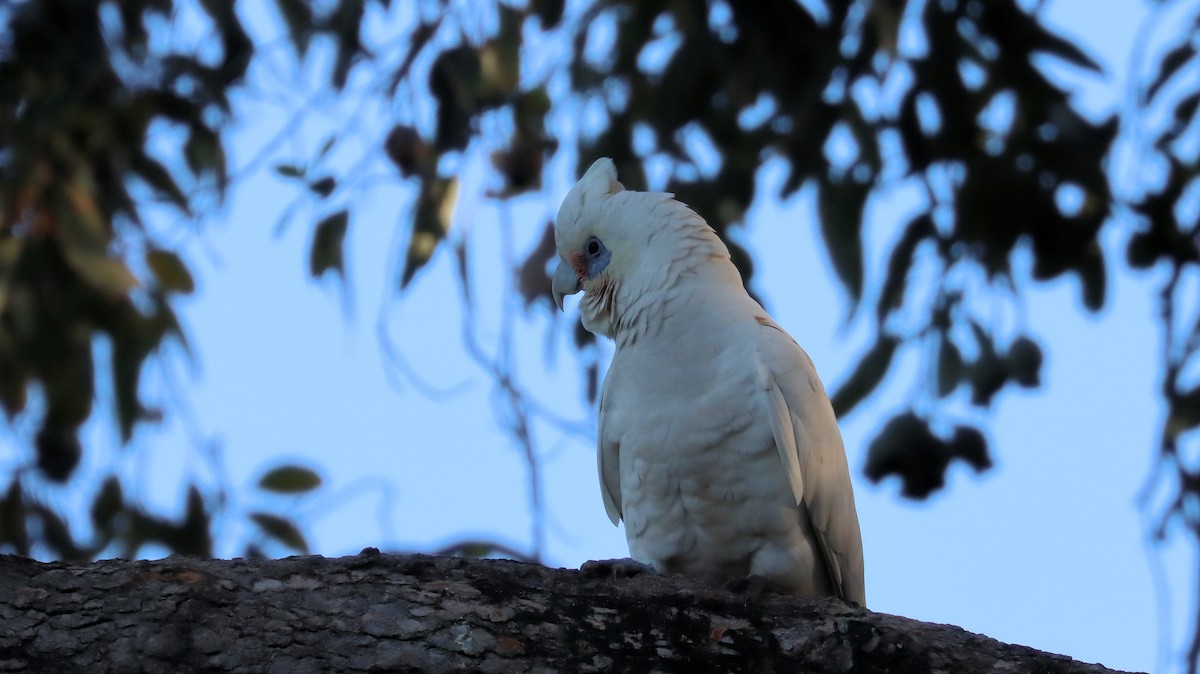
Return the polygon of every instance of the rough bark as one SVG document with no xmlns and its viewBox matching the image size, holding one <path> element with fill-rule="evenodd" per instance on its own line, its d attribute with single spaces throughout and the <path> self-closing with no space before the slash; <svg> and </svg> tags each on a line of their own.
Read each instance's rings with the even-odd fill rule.
<svg viewBox="0 0 1200 674">
<path fill-rule="evenodd" d="M 335 559 L 300 557 L 277 560 L 218 560 L 171 558 L 153 561 L 105 561 L 84 565 L 45 562 L 0 555 L 0 672 L 177 672 L 182 671 L 299 672 L 363 671 L 496 672 L 984 672 L 1094 673 L 1112 670 L 973 634 L 953 626 L 929 624 L 849 606 L 835 599 L 812 600 L 769 594 L 752 597 L 678 577 L 588 578 L 578 572 L 507 561 L 409 555 L 383 555 L 371 548 L 359 555 Z"/>
</svg>

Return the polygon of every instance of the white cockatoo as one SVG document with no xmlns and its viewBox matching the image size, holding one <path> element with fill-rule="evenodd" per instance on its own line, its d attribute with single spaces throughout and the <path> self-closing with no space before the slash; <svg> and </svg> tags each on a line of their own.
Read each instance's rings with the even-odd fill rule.
<svg viewBox="0 0 1200 674">
<path fill-rule="evenodd" d="M 707 222 L 670 194 L 628 191 L 618 182 L 613 160 L 601 157 L 568 193 L 557 215 L 554 232 L 559 261 L 551 286 L 560 309 L 563 296 L 583 291 L 579 306 L 585 328 L 615 340 L 616 350 L 603 385 L 599 411 L 598 464 L 604 506 L 614 525 L 624 519 L 631 558 L 658 571 L 719 579 L 760 578 L 785 591 L 807 596 L 836 596 L 865 606 L 864 565 L 860 531 L 844 448 L 831 404 L 809 356 L 747 293 L 727 248 Z"/>
</svg>

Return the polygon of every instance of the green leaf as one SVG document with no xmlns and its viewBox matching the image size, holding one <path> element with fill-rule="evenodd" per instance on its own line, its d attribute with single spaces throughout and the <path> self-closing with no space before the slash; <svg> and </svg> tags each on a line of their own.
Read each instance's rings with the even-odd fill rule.
<svg viewBox="0 0 1200 674">
<path fill-rule="evenodd" d="M 861 229 L 864 209 L 870 189 L 868 184 L 860 184 L 851 180 L 840 182 L 821 180 L 819 184 L 819 203 L 822 235 L 836 273 L 856 305 L 861 298 L 863 283 L 863 255 Z"/>
<path fill-rule="evenodd" d="M 320 476 L 310 469 L 292 465 L 276 467 L 268 472 L 259 482 L 258 486 L 262 489 L 279 493 L 296 494 L 307 492 L 319 487 L 322 482 Z"/>
<path fill-rule="evenodd" d="M 438 246 L 445 237 L 451 225 L 457 198 L 458 184 L 456 179 L 433 178 L 424 180 L 416 209 L 412 234 L 410 238 L 405 262 L 400 281 L 400 289 L 404 290 L 418 272 L 430 259 Z"/>
<path fill-rule="evenodd" d="M 894 336 L 882 334 L 871 349 L 863 356 L 848 379 L 834 394 L 831 399 L 836 413 L 840 418 L 851 410 L 877 387 L 887 372 L 899 342 Z"/>
<path fill-rule="evenodd" d="M 132 289 L 138 285 L 137 279 L 122 260 L 108 257 L 105 253 L 89 251 L 78 248 L 72 248 L 65 251 L 65 257 L 69 266 L 94 289 L 100 293 L 111 298 L 123 297 Z"/>
<path fill-rule="evenodd" d="M 149 250 L 146 254 L 146 262 L 158 282 L 165 290 L 188 294 L 193 292 L 195 288 L 194 280 L 186 266 L 176 254 L 170 251 L 160 250 Z"/>
<path fill-rule="evenodd" d="M 310 275 L 316 279 L 326 272 L 332 270 L 340 276 L 344 276 L 344 238 L 347 230 L 349 214 L 347 210 L 341 210 L 324 218 L 317 224 L 310 253 Z"/>
<path fill-rule="evenodd" d="M 254 512 L 249 515 L 250 519 L 255 522 L 266 535 L 288 547 L 304 554 L 308 554 L 309 549 L 305 539 L 293 522 L 273 514 L 261 512 Z"/>
</svg>

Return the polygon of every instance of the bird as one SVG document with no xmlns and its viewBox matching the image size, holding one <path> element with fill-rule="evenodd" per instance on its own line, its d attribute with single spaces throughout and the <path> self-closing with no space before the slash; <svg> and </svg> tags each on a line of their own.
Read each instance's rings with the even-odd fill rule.
<svg viewBox="0 0 1200 674">
<path fill-rule="evenodd" d="M 603 505 L 614 526 L 623 521 L 631 560 L 659 572 L 720 580 L 758 579 L 778 591 L 809 597 L 831 596 L 866 606 L 862 541 L 847 460 L 834 410 L 809 354 L 749 295 L 724 243 L 705 220 L 671 194 L 624 189 L 611 158 L 597 159 L 566 195 L 553 226 L 558 263 L 551 279 L 552 298 L 560 311 L 566 296 L 582 292 L 578 307 L 584 328 L 615 343 L 599 401 L 597 444 L 598 469 Z"/>
</svg>

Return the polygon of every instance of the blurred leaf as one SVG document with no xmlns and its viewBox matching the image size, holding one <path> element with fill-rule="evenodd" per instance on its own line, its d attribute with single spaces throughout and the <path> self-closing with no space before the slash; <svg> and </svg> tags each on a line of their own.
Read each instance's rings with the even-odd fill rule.
<svg viewBox="0 0 1200 674">
<path fill-rule="evenodd" d="M 550 276 L 547 270 L 549 264 L 557 255 L 554 234 L 553 223 L 548 221 L 543 230 L 542 237 L 517 270 L 518 290 L 522 297 L 526 310 L 537 301 L 544 301 L 548 309 L 554 309 Z"/>
<path fill-rule="evenodd" d="M 531 0 L 531 6 L 532 10 L 538 17 L 542 25 L 542 30 L 549 30 L 555 27 L 562 18 L 565 4 L 564 0 Z"/>
<path fill-rule="evenodd" d="M 360 0 L 340 0 L 331 16 L 330 25 L 336 38 L 337 54 L 331 80 L 335 89 L 342 90 L 345 85 L 355 58 L 363 52 L 359 37 L 366 4 Z"/>
<path fill-rule="evenodd" d="M 189 486 L 184 521 L 166 541 L 177 554 L 192 556 L 207 557 L 212 556 L 211 518 L 205 505 L 204 498 L 195 484 Z"/>
<path fill-rule="evenodd" d="M 348 227 L 349 211 L 342 210 L 325 217 L 317 224 L 310 253 L 310 273 L 312 277 L 318 278 L 326 272 L 331 270 L 344 277 L 344 238 Z"/>
<path fill-rule="evenodd" d="M 895 337 L 882 333 L 873 346 L 861 359 L 847 380 L 832 397 L 832 403 L 837 416 L 844 416 L 875 389 L 886 374 L 899 342 Z"/>
<path fill-rule="evenodd" d="M 413 127 L 406 125 L 396 125 L 389 132 L 384 144 L 385 151 L 392 163 L 396 166 L 402 177 L 410 177 L 422 170 L 428 164 L 430 154 L 428 146 Z"/>
<path fill-rule="evenodd" d="M 980 353 L 969 368 L 972 387 L 972 404 L 978 406 L 989 406 L 994 395 L 1006 384 L 1009 375 L 1006 363 L 999 358 L 992 337 L 973 319 L 970 324 Z"/>
<path fill-rule="evenodd" d="M 430 69 L 429 89 L 437 102 L 437 126 L 434 145 L 439 152 L 465 149 L 471 137 L 470 119 L 480 108 L 478 94 L 480 87 L 481 67 L 478 53 L 470 47 L 464 45 L 441 52 Z"/>
<path fill-rule="evenodd" d="M 1184 393 L 1173 396 L 1169 399 L 1169 413 L 1166 430 L 1169 435 L 1176 436 L 1200 426 L 1200 386 L 1197 386 Z"/>
<path fill-rule="evenodd" d="M 950 451 L 951 458 L 962 459 L 978 473 L 991 468 L 993 464 L 990 458 L 986 440 L 979 430 L 971 427 L 957 426 L 951 440 L 948 444 Z"/>
<path fill-rule="evenodd" d="M 313 15 L 310 3 L 306 0 L 276 0 L 277 6 L 283 18 L 288 30 L 288 36 L 292 42 L 297 58 L 302 58 L 307 51 L 313 27 Z"/>
<path fill-rule="evenodd" d="M 306 540 L 295 525 L 289 520 L 272 514 L 260 512 L 250 513 L 249 517 L 256 523 L 265 534 L 286 546 L 303 554 L 308 554 L 309 550 Z"/>
<path fill-rule="evenodd" d="M 1055 35 L 1039 25 L 1034 20 L 1032 24 L 1036 33 L 1036 42 L 1034 46 L 1036 50 L 1051 54 L 1077 66 L 1098 73 L 1103 73 L 1103 68 L 1073 43 Z"/>
<path fill-rule="evenodd" d="M 873 483 L 892 475 L 900 477 L 903 483 L 902 492 L 906 497 L 922 499 L 944 485 L 944 473 L 949 461 L 942 442 L 930 431 L 926 422 L 910 412 L 891 419 L 869 446 L 864 473 Z"/>
<path fill-rule="evenodd" d="M 16 554 L 28 556 L 30 549 L 29 537 L 26 526 L 27 512 L 19 477 L 14 477 L 9 484 L 3 499 L 0 499 L 0 551 L 10 544 Z"/>
<path fill-rule="evenodd" d="M 876 309 L 877 322 L 882 323 L 889 311 L 899 308 L 902 304 L 908 276 L 915 262 L 914 255 L 917 246 L 923 241 L 936 235 L 930 213 L 926 212 L 919 215 L 908 223 L 904 232 L 893 248 L 889 260 L 885 278 Z"/>
<path fill-rule="evenodd" d="M 1097 244 L 1093 244 L 1093 246 L 1079 261 L 1077 269 L 1082 285 L 1084 305 L 1091 311 L 1096 312 L 1103 308 L 1106 295 L 1106 271 L 1102 255 Z"/>
<path fill-rule="evenodd" d="M 110 532 L 114 518 L 124 509 L 124 500 L 123 491 L 119 481 L 115 476 L 109 476 L 103 483 L 94 500 L 91 509 L 91 521 L 96 530 L 102 532 Z"/>
<path fill-rule="evenodd" d="M 29 514 L 37 517 L 40 521 L 41 542 L 48 546 L 56 558 L 71 561 L 83 561 L 84 557 L 70 534 L 70 530 L 63 518 L 46 507 L 39 504 L 30 504 L 27 510 Z"/>
<path fill-rule="evenodd" d="M 286 178 L 299 179 L 303 179 L 306 174 L 306 170 L 298 166 L 290 164 L 279 164 L 274 167 L 277 174 Z"/>
<path fill-rule="evenodd" d="M 38 468 L 47 479 L 53 482 L 66 483 L 80 462 L 82 451 L 77 435 L 77 429 L 73 427 L 59 427 L 48 418 L 43 420 L 43 424 L 35 439 L 35 444 Z"/>
<path fill-rule="evenodd" d="M 166 290 L 189 294 L 193 292 L 195 288 L 194 281 L 187 267 L 174 252 L 164 250 L 152 249 L 146 252 L 146 262 L 159 284 Z"/>
<path fill-rule="evenodd" d="M 984 436 L 977 429 L 961 426 L 956 427 L 951 441 L 947 442 L 933 434 L 926 421 L 909 412 L 890 419 L 881 432 L 870 444 L 864 474 L 875 483 L 893 474 L 902 480 L 902 494 L 908 498 L 922 499 L 944 486 L 945 474 L 951 461 L 957 459 L 964 460 L 978 472 L 992 466 Z"/>
<path fill-rule="evenodd" d="M 1196 55 L 1195 49 L 1190 39 L 1185 39 L 1178 45 L 1167 52 L 1159 62 L 1159 69 L 1155 79 L 1151 81 L 1146 90 L 1146 100 L 1153 100 L 1161 87 L 1167 83 L 1184 65 Z"/>
<path fill-rule="evenodd" d="M 322 197 L 328 197 L 336 189 L 337 183 L 336 179 L 330 176 L 329 175 L 309 183 L 308 187 L 313 192 Z"/>
<path fill-rule="evenodd" d="M 210 173 L 216 178 L 218 191 L 223 191 L 227 180 L 227 171 L 225 154 L 218 135 L 207 127 L 199 124 L 192 126 L 184 148 L 184 155 L 188 166 L 193 175 L 198 177 L 205 173 Z"/>
<path fill-rule="evenodd" d="M 861 234 L 862 219 L 867 197 L 870 190 L 869 186 L 852 181 L 830 182 L 821 180 L 818 194 L 822 235 L 835 270 L 855 305 L 861 298 L 863 283 L 863 256 Z"/>
<path fill-rule="evenodd" d="M 400 289 L 404 290 L 418 272 L 429 260 L 450 229 L 457 198 L 458 184 L 456 179 L 429 178 L 423 181 L 414 216 L 414 224 L 400 281 Z"/>
<path fill-rule="evenodd" d="M 103 253 L 86 251 L 79 249 L 69 249 L 65 251 L 66 261 L 74 271 L 99 292 L 111 297 L 122 297 L 139 284 L 137 279 L 122 260 L 109 257 Z"/>
<path fill-rule="evenodd" d="M 132 156 L 132 168 L 134 172 L 161 196 L 165 197 L 186 214 L 191 214 L 189 201 L 167 169 L 158 161 L 139 151 Z"/>
<path fill-rule="evenodd" d="M 939 343 L 937 371 L 937 396 L 945 397 L 954 391 L 960 382 L 964 373 L 964 365 L 960 351 L 947 334 L 943 333 Z"/>
<path fill-rule="evenodd" d="M 1021 387 L 1034 388 L 1040 385 L 1040 370 L 1043 359 L 1041 350 L 1035 342 L 1027 337 L 1020 337 L 1011 345 L 1005 358 L 1007 367 L 1013 378 Z"/>
<path fill-rule="evenodd" d="M 268 472 L 259 482 L 259 488 L 279 493 L 296 494 L 307 492 L 317 488 L 321 485 L 321 478 L 313 470 L 293 465 L 288 465 L 275 468 Z"/>
</svg>

